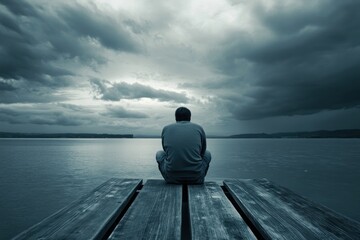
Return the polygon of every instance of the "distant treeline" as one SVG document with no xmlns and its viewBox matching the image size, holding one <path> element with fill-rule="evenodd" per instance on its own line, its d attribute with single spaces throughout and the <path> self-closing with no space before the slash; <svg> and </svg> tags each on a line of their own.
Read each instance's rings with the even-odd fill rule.
<svg viewBox="0 0 360 240">
<path fill-rule="evenodd" d="M 38 133 L 16 133 L 4 132 L 0 132 L 0 138 L 133 138 L 133 134 L 104 134 L 84 133 L 52 133 L 48 134 Z"/>
<path fill-rule="evenodd" d="M 243 134 L 232 135 L 228 137 L 231 138 L 360 138 L 360 129 L 348 129 L 344 130 L 336 130 L 330 131 L 324 130 L 308 132 L 291 132 L 275 133 L 269 134 L 265 133 Z"/>
</svg>

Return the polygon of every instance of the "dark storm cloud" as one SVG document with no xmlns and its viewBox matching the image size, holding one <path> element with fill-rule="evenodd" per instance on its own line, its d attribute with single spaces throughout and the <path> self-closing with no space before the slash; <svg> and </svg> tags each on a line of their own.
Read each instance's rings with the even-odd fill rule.
<svg viewBox="0 0 360 240">
<path fill-rule="evenodd" d="M 79 65 L 90 65 L 95 62 L 103 63 L 107 60 L 101 55 L 103 47 L 115 51 L 134 52 L 138 51 L 137 44 L 133 40 L 129 31 L 116 19 L 115 15 L 109 14 L 98 9 L 93 5 L 84 5 L 76 4 L 72 5 L 60 4 L 53 8 L 49 5 L 37 5 L 27 1 L 12 0 L 12 1 L 0 1 L 0 78 L 11 80 L 21 81 L 20 88 L 27 88 L 31 85 L 55 87 L 59 88 L 73 85 L 69 78 L 77 74 L 56 62 L 61 61 L 72 62 Z M 2 102 L 11 102 L 10 98 Z M 6 86 L 2 83 L 2 87 Z"/>
<path fill-rule="evenodd" d="M 267 28 L 279 36 L 277 40 L 264 45 L 255 50 L 248 53 L 247 58 L 253 61 L 262 63 L 287 62 L 294 61 L 300 63 L 320 55 L 324 55 L 338 51 L 344 51 L 359 47 L 360 33 L 360 17 L 358 13 L 360 9 L 360 2 L 352 0 L 346 0 L 344 1 L 328 1 L 326 5 L 321 5 L 321 9 L 302 11 L 281 12 L 281 11 L 269 13 L 260 12 L 259 14 L 262 21 Z"/>
<path fill-rule="evenodd" d="M 114 16 L 103 13 L 94 7 L 92 8 L 85 8 L 85 12 L 83 6 L 74 4 L 76 6 L 66 7 L 60 11 L 59 15 L 68 25 L 75 33 L 82 37 L 89 37 L 97 39 L 102 45 L 110 49 L 121 51 L 134 52 L 138 51 L 137 46 L 126 30 L 121 24 Z"/>
<path fill-rule="evenodd" d="M 108 107 L 106 112 L 105 115 L 115 118 L 148 118 L 149 116 L 143 113 L 135 111 L 128 110 L 122 107 Z"/>
<path fill-rule="evenodd" d="M 81 112 L 92 112 L 92 111 L 84 107 L 72 104 L 62 103 L 56 103 L 56 105 L 65 109 L 68 110 L 76 111 Z"/>
<path fill-rule="evenodd" d="M 43 86 L 39 84 L 31 84 L 25 81 L 16 81 L 16 85 L 4 82 L 0 82 L 0 103 L 38 103 L 55 102 L 67 100 L 68 96 L 60 94 L 56 92 L 58 86 Z"/>
<path fill-rule="evenodd" d="M 49 110 L 47 109 L 42 111 L 37 109 L 34 109 L 30 107 L 26 109 L 18 109 L 14 110 L 7 107 L 0 107 L 0 122 L 4 122 L 14 124 L 25 124 L 46 125 L 69 126 L 79 126 L 91 123 L 91 119 L 81 116 L 76 113 L 66 112 L 59 110 Z"/>
<path fill-rule="evenodd" d="M 136 99 L 145 98 L 156 99 L 160 101 L 171 101 L 175 102 L 184 103 L 188 102 L 188 98 L 187 98 L 185 93 L 181 93 L 152 88 L 152 87 L 144 85 L 138 83 L 130 84 L 125 82 L 115 83 L 111 83 L 107 81 L 97 79 L 93 79 L 89 82 L 91 82 L 93 88 L 100 98 L 107 101 L 119 101 L 122 99 Z"/>
<path fill-rule="evenodd" d="M 360 14 L 360 1 L 344 0 L 346 1 L 324 1 L 318 9 L 291 10 L 283 8 L 272 11 L 264 11 L 258 7 L 257 13 L 264 26 L 274 35 L 267 40 L 251 42 L 246 36 L 239 33 L 233 34 L 217 59 L 217 68 L 230 77 L 242 76 L 233 83 L 232 93 L 223 99 L 237 119 L 256 119 L 277 116 L 287 116 L 311 114 L 327 110 L 357 108 L 360 104 Z M 232 94 L 238 89 L 238 97 Z"/>
<path fill-rule="evenodd" d="M 51 50 L 51 46 L 48 44 L 46 39 L 41 39 L 41 36 L 36 36 L 37 32 L 30 28 L 37 28 L 36 24 L 40 29 L 44 23 L 39 23 L 39 17 L 37 14 L 36 10 L 25 2 L 20 4 L 19 2 L 15 1 L 11 1 L 10 5 L 5 5 L 9 2 L 0 3 L 7 7 L 7 11 L 4 7 L 0 8 L 0 17 L 2 21 L 0 23 L 0 37 L 1 41 L 0 56 L 0 77 L 7 79 L 23 79 L 31 81 L 41 82 L 44 84 L 53 84 L 53 79 L 49 78 L 71 75 L 70 71 L 51 65 L 48 61 L 56 60 L 56 53 Z M 21 9 L 21 4 L 23 4 L 27 10 Z"/>
<path fill-rule="evenodd" d="M 1 4 L 5 6 L 12 12 L 17 15 L 22 16 L 36 15 L 36 11 L 35 11 L 34 7 L 27 2 L 26 1 L 12 0 L 2 0 L 1 3 Z"/>
<path fill-rule="evenodd" d="M 0 81 L 0 92 L 7 91 L 12 91 L 16 89 L 14 86 L 8 83 Z"/>
</svg>

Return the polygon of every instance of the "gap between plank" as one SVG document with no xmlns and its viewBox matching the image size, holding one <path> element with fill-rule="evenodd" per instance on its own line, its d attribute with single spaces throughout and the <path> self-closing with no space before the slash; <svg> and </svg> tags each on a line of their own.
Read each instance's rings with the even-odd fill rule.
<svg viewBox="0 0 360 240">
<path fill-rule="evenodd" d="M 182 211 L 181 222 L 181 240 L 188 240 L 192 239 L 191 232 L 190 212 L 189 207 L 188 187 L 188 185 L 187 184 L 183 184 L 182 189 L 182 208 L 181 213 Z"/>
<path fill-rule="evenodd" d="M 238 205 L 235 200 L 228 191 L 224 185 L 220 186 L 223 191 L 225 195 L 229 200 L 240 215 L 248 226 L 255 236 L 256 238 L 261 240 L 265 239 L 257 229 L 255 226 L 246 215 Z"/>
<path fill-rule="evenodd" d="M 110 236 L 123 217 L 132 204 L 143 187 L 145 185 L 141 184 L 140 184 L 138 188 L 135 191 L 131 198 L 129 199 L 120 215 L 119 215 L 111 226 L 101 239 L 103 240 L 107 240 Z"/>
</svg>

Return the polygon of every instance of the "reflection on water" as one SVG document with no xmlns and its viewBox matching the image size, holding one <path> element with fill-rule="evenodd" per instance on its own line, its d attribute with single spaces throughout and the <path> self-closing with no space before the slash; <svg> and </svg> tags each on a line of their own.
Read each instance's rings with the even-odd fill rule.
<svg viewBox="0 0 360 240">
<path fill-rule="evenodd" d="M 31 139 L 2 139 L 0 143 L 0 239 L 8 239 L 73 201 L 111 177 L 152 179 L 161 177 L 154 159 L 155 152 L 161 148 L 161 139 Z M 358 187 L 360 180 L 360 139 L 208 139 L 208 149 L 212 152 L 213 157 L 208 174 L 207 180 L 221 181 L 225 178 L 267 178 L 315 201 L 323 204 L 354 219 L 360 220 L 360 191 Z"/>
</svg>

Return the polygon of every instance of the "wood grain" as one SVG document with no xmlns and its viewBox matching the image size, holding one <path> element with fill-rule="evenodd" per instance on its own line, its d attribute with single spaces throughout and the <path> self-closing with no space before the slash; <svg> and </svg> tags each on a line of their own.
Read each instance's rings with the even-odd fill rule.
<svg viewBox="0 0 360 240">
<path fill-rule="evenodd" d="M 181 221 L 182 187 L 181 185 L 168 184 L 163 180 L 148 180 L 138 195 L 133 203 L 119 223 L 112 234 L 111 234 L 109 239 L 171 239 L 173 240 L 180 239 L 181 235 Z"/>
<path fill-rule="evenodd" d="M 143 180 L 133 179 L 120 179 L 112 178 L 89 193 L 51 216 L 17 236 L 13 239 L 97 239 L 101 239 L 124 209 L 129 200 L 135 193 L 141 184 Z"/>
<path fill-rule="evenodd" d="M 285 188 L 275 185 L 264 179 L 258 180 L 227 180 L 223 183 L 236 202 L 265 239 L 356 239 L 360 239 L 360 223 L 345 217 L 325 207 L 310 201 L 296 194 Z"/>
<path fill-rule="evenodd" d="M 189 205 L 191 226 L 192 239 L 256 239 L 254 235 L 231 203 L 227 198 L 219 185 L 213 182 L 207 182 L 203 185 L 188 185 L 189 199 Z"/>
</svg>

